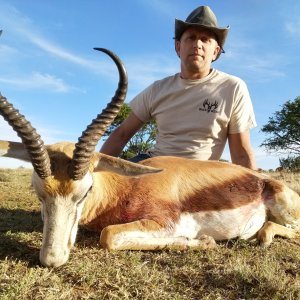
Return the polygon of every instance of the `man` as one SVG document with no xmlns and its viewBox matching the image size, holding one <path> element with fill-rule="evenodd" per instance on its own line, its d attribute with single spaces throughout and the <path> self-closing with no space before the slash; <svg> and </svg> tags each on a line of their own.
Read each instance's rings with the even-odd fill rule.
<svg viewBox="0 0 300 300">
<path fill-rule="evenodd" d="M 147 122 L 153 117 L 156 121 L 158 128 L 156 143 L 153 149 L 141 157 L 137 157 L 134 162 L 149 157 L 163 155 L 181 156 L 194 159 L 209 160 L 207 159 L 220 160 L 227 140 L 228 140 L 232 162 L 249 168 L 256 169 L 256 164 L 251 146 L 249 130 L 256 126 L 252 105 L 246 84 L 238 78 L 213 69 L 210 65 L 224 52 L 223 48 L 229 28 L 218 28 L 216 16 L 208 6 L 199 6 L 187 18 L 185 22 L 175 19 L 175 50 L 181 62 L 179 73 L 155 82 L 133 99 L 130 103 L 132 111 L 127 118 L 110 136 L 101 148 L 101 152 L 114 156 L 118 156 L 132 136 Z"/>
</svg>

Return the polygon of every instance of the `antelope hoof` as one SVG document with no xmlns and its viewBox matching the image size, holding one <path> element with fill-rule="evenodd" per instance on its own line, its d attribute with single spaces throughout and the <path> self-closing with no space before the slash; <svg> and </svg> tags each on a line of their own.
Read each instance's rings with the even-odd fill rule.
<svg viewBox="0 0 300 300">
<path fill-rule="evenodd" d="M 202 246 L 202 249 L 212 249 L 217 247 L 217 246 L 216 242 L 213 237 L 206 235 L 201 235 L 199 239 L 200 242 Z"/>
<path fill-rule="evenodd" d="M 267 234 L 267 233 L 263 231 L 264 232 L 259 232 L 258 236 L 257 237 L 258 243 L 260 247 L 265 248 L 269 247 L 272 242 L 273 238 L 272 236 Z"/>
</svg>

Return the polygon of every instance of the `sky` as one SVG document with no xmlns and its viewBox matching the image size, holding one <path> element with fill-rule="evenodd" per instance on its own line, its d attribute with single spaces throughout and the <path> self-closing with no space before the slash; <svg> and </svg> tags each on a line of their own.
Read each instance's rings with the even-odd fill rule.
<svg viewBox="0 0 300 300">
<path fill-rule="evenodd" d="M 104 53 L 93 51 L 93 47 L 102 47 L 112 50 L 122 59 L 128 72 L 129 84 L 126 102 L 130 101 L 133 97 L 154 81 L 179 72 L 179 60 L 174 51 L 174 30 L 175 18 L 185 20 L 191 11 L 201 5 L 209 5 L 216 15 L 220 27 L 230 26 L 229 34 L 224 47 L 225 53 L 213 64 L 214 68 L 241 78 L 246 82 L 252 99 L 258 126 L 251 131 L 251 141 L 256 157 L 258 167 L 265 169 L 274 169 L 279 166 L 279 155 L 266 152 L 260 145 L 268 137 L 261 132 L 261 128 L 282 106 L 287 100 L 293 100 L 300 95 L 299 77 L 300 61 L 300 1 L 292 0 L 225 0 L 206 1 L 182 0 L 50 0 L 46 1 L 26 0 L 0 0 L 0 28 L 3 32 L 0 38 L 0 91 L 31 123 L 37 130 L 46 144 L 62 141 L 76 141 L 86 127 L 105 106 L 114 94 L 118 81 L 118 74 L 114 63 Z M 0 116 L 0 140 L 20 141 L 20 139 L 4 120 Z M 29 167 L 30 165 L 14 159 L 0 158 L 0 167 Z M 230 160 L 227 147 L 222 158 Z M 100 139 L 97 150 L 104 142 Z"/>
</svg>

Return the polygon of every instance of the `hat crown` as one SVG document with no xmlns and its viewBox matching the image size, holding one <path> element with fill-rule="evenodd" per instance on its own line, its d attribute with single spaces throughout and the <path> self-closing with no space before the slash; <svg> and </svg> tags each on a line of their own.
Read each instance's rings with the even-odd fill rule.
<svg viewBox="0 0 300 300">
<path fill-rule="evenodd" d="M 211 9 L 207 6 L 201 6 L 192 11 L 191 14 L 186 18 L 186 22 L 189 23 L 194 23 L 198 25 L 201 25 L 213 27 L 217 27 L 217 19 L 215 15 Z"/>
</svg>

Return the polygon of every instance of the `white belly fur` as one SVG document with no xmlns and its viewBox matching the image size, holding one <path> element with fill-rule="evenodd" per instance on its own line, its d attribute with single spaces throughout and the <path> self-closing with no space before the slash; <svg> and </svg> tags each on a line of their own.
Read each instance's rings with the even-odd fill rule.
<svg viewBox="0 0 300 300">
<path fill-rule="evenodd" d="M 266 219 L 266 209 L 263 203 L 255 203 L 251 203 L 251 204 L 234 209 L 217 211 L 208 211 L 193 213 L 187 213 L 182 215 L 173 233 L 173 237 L 182 236 L 190 238 L 198 238 L 204 234 L 211 236 L 216 240 L 225 240 L 235 238 L 248 239 L 254 236 L 258 230 L 262 227 Z"/>
</svg>

